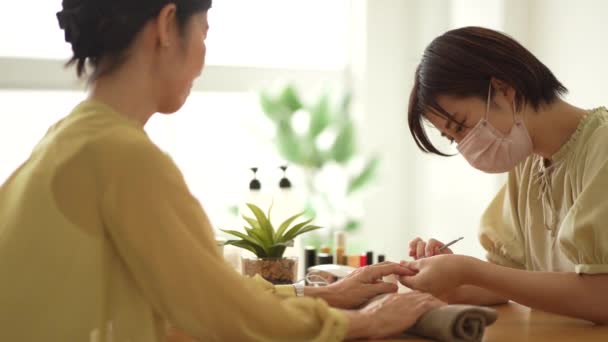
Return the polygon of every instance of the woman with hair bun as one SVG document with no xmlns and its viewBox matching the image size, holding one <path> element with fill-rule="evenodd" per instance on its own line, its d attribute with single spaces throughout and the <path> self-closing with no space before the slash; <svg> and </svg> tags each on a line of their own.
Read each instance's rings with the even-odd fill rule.
<svg viewBox="0 0 608 342">
<path fill-rule="evenodd" d="M 202 73 L 211 0 L 65 0 L 57 18 L 73 51 L 69 65 L 75 65 L 79 77 L 88 77 L 91 93 L 69 115 L 51 127 L 29 157 L 0 188 L 0 341 L 84 341 L 141 342 L 164 341 L 168 338 L 167 327 L 203 341 L 334 341 L 353 338 L 390 336 L 403 331 L 414 323 L 420 315 L 442 303 L 428 294 L 414 293 L 402 295 L 393 294 L 389 300 L 357 309 L 376 294 L 396 292 L 396 285 L 377 281 L 387 274 L 411 275 L 409 268 L 392 263 L 368 267 L 345 280 L 323 288 L 303 288 L 306 298 L 297 298 L 294 286 L 274 286 L 261 280 L 241 277 L 223 260 L 216 247 L 211 226 L 202 208 L 191 194 L 178 168 L 147 136 L 142 127 L 154 113 L 170 114 L 180 109 L 190 93 L 193 81 Z"/>
</svg>

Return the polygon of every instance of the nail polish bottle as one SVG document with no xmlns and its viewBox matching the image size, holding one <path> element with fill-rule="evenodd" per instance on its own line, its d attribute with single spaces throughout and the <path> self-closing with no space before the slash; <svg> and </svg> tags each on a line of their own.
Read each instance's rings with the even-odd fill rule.
<svg viewBox="0 0 608 342">
<path fill-rule="evenodd" d="M 367 261 L 366 265 L 372 265 L 373 263 L 373 251 L 369 251 L 366 253 L 366 257 Z"/>
<path fill-rule="evenodd" d="M 319 253 L 318 258 L 318 265 L 332 264 L 333 260 L 333 256 L 331 254 L 325 253 Z"/>
<path fill-rule="evenodd" d="M 341 231 L 337 231 L 334 235 L 334 246 L 335 246 L 334 250 L 336 259 L 334 261 L 335 264 L 343 264 L 343 256 L 345 255 L 346 243 L 346 236 L 345 232 Z"/>
<path fill-rule="evenodd" d="M 305 265 L 304 272 L 307 272 L 309 267 L 315 266 L 317 263 L 317 252 L 316 248 L 311 246 L 307 246 L 305 249 L 305 260 L 304 258 Z"/>
</svg>

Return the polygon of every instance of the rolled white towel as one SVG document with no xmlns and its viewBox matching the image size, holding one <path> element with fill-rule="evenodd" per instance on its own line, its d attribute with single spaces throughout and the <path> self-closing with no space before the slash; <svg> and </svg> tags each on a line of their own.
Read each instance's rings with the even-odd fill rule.
<svg viewBox="0 0 608 342">
<path fill-rule="evenodd" d="M 412 328 L 408 329 L 406 333 L 428 338 L 444 342 L 478 342 L 482 340 L 486 327 L 494 323 L 498 316 L 497 311 L 491 308 L 471 305 L 447 305 L 432 310 L 423 315 Z"/>
</svg>

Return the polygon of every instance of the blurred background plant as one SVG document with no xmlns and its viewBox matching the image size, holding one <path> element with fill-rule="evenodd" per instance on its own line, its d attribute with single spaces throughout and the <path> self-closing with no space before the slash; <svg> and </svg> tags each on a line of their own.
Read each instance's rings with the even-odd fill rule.
<svg viewBox="0 0 608 342">
<path fill-rule="evenodd" d="M 338 100 L 333 102 L 329 91 L 322 91 L 320 95 L 310 103 L 306 102 L 293 85 L 287 84 L 274 94 L 269 91 L 261 91 L 260 102 L 263 111 L 274 125 L 275 131 L 274 142 L 281 157 L 290 164 L 291 168 L 298 168 L 303 179 L 304 188 L 305 210 L 308 216 L 317 218 L 326 228 L 307 235 L 304 241 L 306 245 L 319 246 L 332 243 L 333 232 L 340 229 L 353 234 L 359 229 L 363 210 L 360 203 L 361 195 L 376 176 L 379 160 L 377 156 L 365 156 L 359 151 L 356 130 L 356 123 L 351 112 L 351 94 L 347 92 L 338 96 Z"/>
</svg>

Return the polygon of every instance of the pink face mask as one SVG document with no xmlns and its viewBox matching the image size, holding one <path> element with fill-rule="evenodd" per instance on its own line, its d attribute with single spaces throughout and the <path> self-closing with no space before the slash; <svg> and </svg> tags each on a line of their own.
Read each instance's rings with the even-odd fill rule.
<svg viewBox="0 0 608 342">
<path fill-rule="evenodd" d="M 487 119 L 490 106 L 491 84 L 490 84 L 485 115 L 479 122 L 465 137 L 458 145 L 457 149 L 469 163 L 469 164 L 475 168 L 488 173 L 499 173 L 506 172 L 512 169 L 519 163 L 532 154 L 532 142 L 524 123 L 521 115 L 515 114 L 515 106 L 513 106 L 513 118 L 514 124 L 507 136 L 491 125 Z"/>
</svg>

